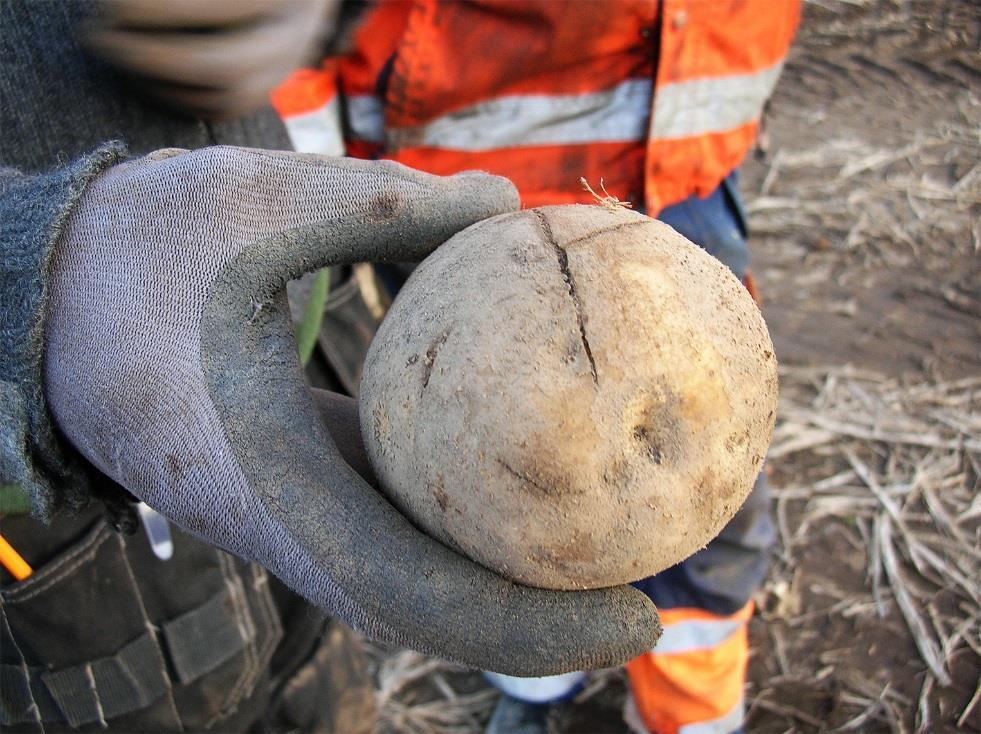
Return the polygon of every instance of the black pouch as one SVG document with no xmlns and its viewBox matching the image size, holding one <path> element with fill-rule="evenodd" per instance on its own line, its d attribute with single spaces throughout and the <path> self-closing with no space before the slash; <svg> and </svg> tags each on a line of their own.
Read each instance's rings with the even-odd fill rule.
<svg viewBox="0 0 981 734">
<path fill-rule="evenodd" d="M 98 511 L 47 528 L 26 517 L 4 517 L 3 534 L 37 568 L 27 580 L 6 584 L 0 591 L 0 726 L 5 731 L 166 731 L 243 730 L 261 715 L 268 703 L 269 661 L 283 633 L 263 569 L 234 558 L 173 528 L 174 556 L 165 562 L 154 555 L 144 534 L 125 536 L 110 530 Z"/>
</svg>

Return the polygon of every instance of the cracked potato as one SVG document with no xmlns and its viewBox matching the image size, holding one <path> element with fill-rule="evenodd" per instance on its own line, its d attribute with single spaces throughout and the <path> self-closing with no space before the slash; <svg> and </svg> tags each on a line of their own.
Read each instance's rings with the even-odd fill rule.
<svg viewBox="0 0 981 734">
<path fill-rule="evenodd" d="M 362 434 L 379 481 L 392 503 L 430 535 L 505 576 L 524 584 L 557 589 L 604 587 L 640 579 L 667 568 L 704 546 L 739 509 L 759 472 L 773 430 L 777 392 L 776 360 L 761 314 L 744 288 L 727 268 L 664 224 L 618 207 L 557 206 L 502 215 L 476 224 L 455 236 L 419 265 L 394 303 L 370 347 L 359 400 Z"/>
</svg>

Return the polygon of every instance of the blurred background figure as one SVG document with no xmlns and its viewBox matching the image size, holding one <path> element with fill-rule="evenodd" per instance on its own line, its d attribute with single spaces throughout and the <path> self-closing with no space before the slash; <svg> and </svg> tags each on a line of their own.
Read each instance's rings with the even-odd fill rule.
<svg viewBox="0 0 981 734">
<path fill-rule="evenodd" d="M 603 3 L 549 0 L 383 3 L 365 9 L 343 54 L 325 60 L 318 68 L 298 71 L 274 92 L 273 100 L 298 148 L 342 150 L 355 157 L 393 159 L 420 169 L 444 174 L 474 168 L 505 175 L 517 184 L 525 207 L 595 201 L 580 183 L 581 177 L 663 220 L 730 267 L 756 298 L 736 170 L 754 143 L 763 106 L 775 86 L 798 22 L 798 2 L 761 0 L 735 4 L 679 0 L 644 0 Z M 666 630 L 657 647 L 627 665 L 638 725 L 658 734 L 731 733 L 742 725 L 750 598 L 765 577 L 775 536 L 766 484 L 762 476 L 742 510 L 709 547 L 675 567 L 637 584 L 659 607 Z M 576 694 L 587 676 L 583 673 L 543 679 L 520 679 L 489 673 L 487 678 L 504 692 L 487 732 L 545 732 L 552 704 Z M 389 298 L 396 293 L 412 267 L 377 266 Z M 344 334 L 324 335 L 327 342 L 345 341 Z"/>
</svg>

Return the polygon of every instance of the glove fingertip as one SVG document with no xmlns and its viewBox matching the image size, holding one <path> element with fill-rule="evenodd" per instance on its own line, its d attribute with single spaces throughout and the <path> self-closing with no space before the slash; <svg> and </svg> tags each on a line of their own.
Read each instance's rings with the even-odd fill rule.
<svg viewBox="0 0 981 734">
<path fill-rule="evenodd" d="M 486 211 L 486 215 L 474 219 L 478 221 L 499 214 L 520 210 L 520 194 L 512 181 L 505 177 L 471 169 L 448 177 L 445 181 L 452 195 L 461 201 L 469 203 L 474 207 L 475 212 Z"/>
</svg>

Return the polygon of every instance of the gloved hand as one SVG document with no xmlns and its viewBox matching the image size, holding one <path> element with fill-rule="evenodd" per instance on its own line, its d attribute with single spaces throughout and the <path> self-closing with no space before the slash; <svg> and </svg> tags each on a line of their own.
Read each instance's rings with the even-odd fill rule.
<svg viewBox="0 0 981 734">
<path fill-rule="evenodd" d="M 191 114 L 207 118 L 232 118 L 268 104 L 268 93 L 293 70 L 308 62 L 334 25 L 340 0 L 102 0 L 92 21 L 82 35 L 89 50 L 134 78 L 140 91 Z"/>
<path fill-rule="evenodd" d="M 628 587 L 584 592 L 554 592 L 517 586 L 450 550 L 417 530 L 345 462 L 321 421 L 300 369 L 285 294 L 285 282 L 309 270 L 347 262 L 417 260 L 469 223 L 518 207 L 517 193 L 505 179 L 470 172 L 442 179 L 394 164 L 234 148 L 210 148 L 193 152 L 166 150 L 108 169 L 88 185 L 51 258 L 44 383 L 52 412 L 63 433 L 98 468 L 178 525 L 229 551 L 264 565 L 300 594 L 370 636 L 492 670 L 520 675 L 537 675 L 617 664 L 653 646 L 658 632 L 657 613 L 644 595 Z M 360 436 L 355 414 L 337 412 L 335 435 Z"/>
</svg>

